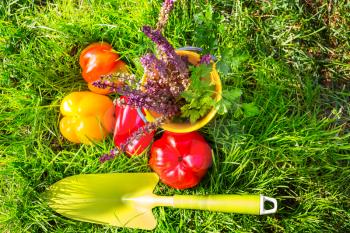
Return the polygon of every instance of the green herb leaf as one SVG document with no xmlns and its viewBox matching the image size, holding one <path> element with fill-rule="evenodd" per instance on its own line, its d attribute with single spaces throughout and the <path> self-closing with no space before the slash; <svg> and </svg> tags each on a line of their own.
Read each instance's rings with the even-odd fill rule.
<svg viewBox="0 0 350 233">
<path fill-rule="evenodd" d="M 239 68 L 243 62 L 247 61 L 250 57 L 248 53 L 246 52 L 242 52 L 244 53 L 238 53 L 234 54 L 232 58 L 232 62 L 231 64 L 233 68 L 234 70 L 235 68 L 235 70 Z"/>
<path fill-rule="evenodd" d="M 224 90 L 222 94 L 222 99 L 216 104 L 216 108 L 218 112 L 218 114 L 220 114 L 222 115 L 227 113 L 233 106 L 237 106 L 238 105 L 238 101 L 242 94 L 242 91 L 238 88 L 234 88 L 236 89 L 228 90 Z"/>
<path fill-rule="evenodd" d="M 221 53 L 221 58 L 217 65 L 220 72 L 221 72 L 225 75 L 229 73 L 231 69 L 236 70 L 240 67 L 241 67 L 242 63 L 246 62 L 250 57 L 250 55 L 248 51 L 239 49 L 225 48 Z"/>
<path fill-rule="evenodd" d="M 182 97 L 187 101 L 185 102 L 189 102 L 196 97 L 195 92 L 194 94 L 192 90 L 188 90 L 186 91 L 185 91 L 181 93 L 181 97 Z"/>
<path fill-rule="evenodd" d="M 227 113 L 230 108 L 231 108 L 232 104 L 231 102 L 224 99 L 222 99 L 216 104 L 215 108 L 216 106 L 217 112 L 218 114 L 223 115 Z"/>
<path fill-rule="evenodd" d="M 254 103 L 243 103 L 242 106 L 243 111 L 245 116 L 248 117 L 250 117 L 258 115 L 260 112 L 257 106 L 256 107 Z"/>
<path fill-rule="evenodd" d="M 244 113 L 242 109 L 239 107 L 235 110 L 234 115 L 234 117 L 237 118 L 241 117 Z"/>
<path fill-rule="evenodd" d="M 219 72 L 223 75 L 226 75 L 230 72 L 230 68 L 228 64 L 224 61 L 219 61 L 218 63 L 217 61 L 216 67 Z"/>
<path fill-rule="evenodd" d="M 226 100 L 227 99 L 231 101 L 235 101 L 237 98 L 241 97 L 242 93 L 242 90 L 238 88 L 234 88 L 236 89 L 228 90 L 224 90 L 223 92 L 223 96 Z"/>
<path fill-rule="evenodd" d="M 208 78 L 212 69 L 211 65 L 201 64 L 202 65 L 192 67 L 190 68 L 191 74 L 191 78 L 190 76 L 191 81 L 190 88 L 194 90 L 198 90 L 202 89 L 203 85 L 205 85 L 209 82 L 207 80 L 203 80 L 203 78 Z"/>
<path fill-rule="evenodd" d="M 193 123 L 205 115 L 206 115 L 209 110 L 214 107 L 216 102 L 213 98 L 214 90 L 214 86 L 209 78 L 210 77 L 210 73 L 212 69 L 211 65 L 202 64 L 195 67 L 190 67 L 191 73 L 191 83 L 188 89 L 181 93 L 181 97 L 187 102 L 180 108 L 182 113 L 180 117 L 189 119 L 191 123 Z"/>
</svg>

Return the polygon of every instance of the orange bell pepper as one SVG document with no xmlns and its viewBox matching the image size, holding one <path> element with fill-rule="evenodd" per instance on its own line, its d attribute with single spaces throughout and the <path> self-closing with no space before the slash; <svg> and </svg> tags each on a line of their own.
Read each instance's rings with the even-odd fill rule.
<svg viewBox="0 0 350 233">
<path fill-rule="evenodd" d="M 78 143 L 90 144 L 94 141 L 99 141 L 105 138 L 113 129 L 115 123 L 114 116 L 114 106 L 112 101 L 109 97 L 86 91 L 82 92 L 73 92 L 66 96 L 61 103 L 60 110 L 63 117 L 61 120 L 59 125 L 62 135 L 71 142 Z"/>
</svg>

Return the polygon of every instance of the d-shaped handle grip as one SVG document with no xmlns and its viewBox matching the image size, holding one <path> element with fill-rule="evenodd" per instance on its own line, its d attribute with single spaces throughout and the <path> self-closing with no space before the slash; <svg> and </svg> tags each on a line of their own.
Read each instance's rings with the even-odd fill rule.
<svg viewBox="0 0 350 233">
<path fill-rule="evenodd" d="M 175 195 L 173 198 L 173 207 L 177 208 L 192 209 L 204 210 L 213 211 L 234 213 L 247 214 L 262 215 L 275 213 L 277 210 L 277 203 L 276 199 L 268 197 L 261 195 L 217 195 L 199 196 Z M 265 209 L 265 202 L 271 202 L 273 205 L 272 209 Z"/>
</svg>

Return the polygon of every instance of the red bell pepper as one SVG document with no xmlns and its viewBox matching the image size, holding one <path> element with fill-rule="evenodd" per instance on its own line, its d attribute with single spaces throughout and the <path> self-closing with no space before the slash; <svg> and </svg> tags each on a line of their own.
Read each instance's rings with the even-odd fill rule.
<svg viewBox="0 0 350 233">
<path fill-rule="evenodd" d="M 133 133 L 146 124 L 142 118 L 141 118 L 136 109 L 128 105 L 124 106 L 120 106 L 117 104 L 115 108 L 115 118 L 116 122 L 114 130 L 114 140 L 115 146 L 119 148 L 126 143 L 128 139 L 132 136 Z M 136 155 L 140 155 L 150 144 L 153 140 L 154 132 L 149 133 L 143 133 L 141 136 L 134 140 L 125 147 L 125 152 L 130 156 Z M 122 101 L 127 101 L 127 97 L 121 97 Z M 145 113 L 141 110 L 143 114 Z"/>
</svg>

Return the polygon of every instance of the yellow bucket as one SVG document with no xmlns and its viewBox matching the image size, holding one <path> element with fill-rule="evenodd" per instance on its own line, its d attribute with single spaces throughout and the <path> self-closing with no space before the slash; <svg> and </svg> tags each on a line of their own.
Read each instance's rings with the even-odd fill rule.
<svg viewBox="0 0 350 233">
<path fill-rule="evenodd" d="M 208 112 L 209 113 L 194 123 L 179 123 L 167 122 L 161 125 L 161 128 L 168 131 L 178 133 L 186 133 L 194 131 L 199 129 L 208 123 L 215 115 L 217 111 L 215 107 L 214 107 Z M 216 69 L 215 63 L 214 62 L 210 76 L 211 80 L 215 83 L 215 100 L 218 101 L 222 98 L 222 86 L 220 78 L 218 73 Z M 191 51 L 187 51 L 179 50 L 175 52 L 181 56 L 186 56 L 191 64 L 195 65 L 199 64 L 200 60 L 200 55 Z M 151 122 L 155 121 L 155 116 L 149 111 L 145 110 L 145 116 L 147 121 Z M 145 82 L 146 77 L 144 75 L 142 82 Z"/>
</svg>

